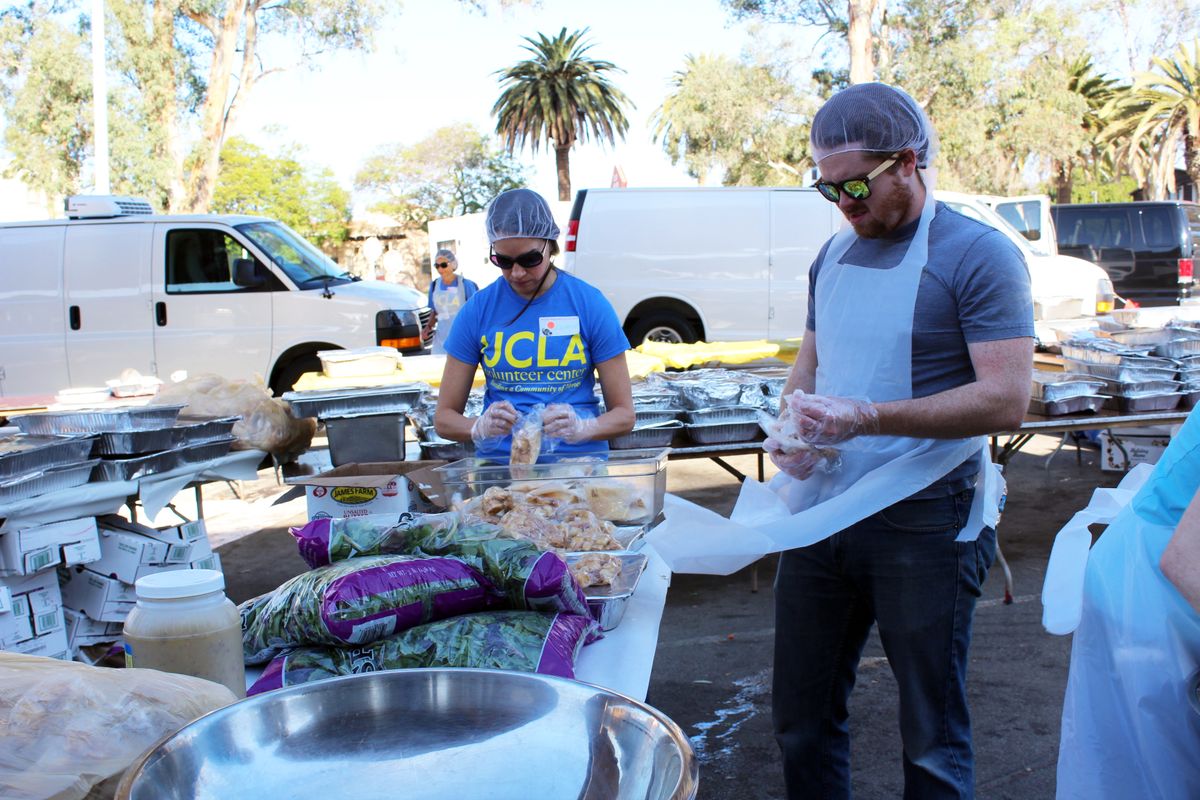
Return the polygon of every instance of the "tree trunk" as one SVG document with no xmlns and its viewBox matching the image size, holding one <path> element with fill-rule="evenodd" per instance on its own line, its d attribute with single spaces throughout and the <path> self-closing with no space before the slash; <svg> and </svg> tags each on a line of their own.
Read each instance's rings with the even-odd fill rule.
<svg viewBox="0 0 1200 800">
<path fill-rule="evenodd" d="M 1190 199 L 1193 203 L 1200 200 L 1200 151 L 1197 147 L 1197 137 L 1186 124 L 1182 136 L 1184 148 L 1184 166 L 1192 185 L 1191 189 L 1192 195 Z"/>
<path fill-rule="evenodd" d="M 219 170 L 220 150 L 225 138 L 232 68 L 237 54 L 240 28 L 247 17 L 253 14 L 253 8 L 247 13 L 249 2 L 230 2 L 224 18 L 206 17 L 203 21 L 213 34 L 214 42 L 200 138 L 193 155 L 185 210 L 195 213 L 206 213 L 211 203 Z M 245 60 L 252 60 L 252 53 L 243 53 Z"/>
<path fill-rule="evenodd" d="M 1071 161 L 1053 159 L 1052 164 L 1052 169 L 1055 176 L 1056 192 L 1056 203 L 1061 204 L 1071 203 L 1073 181 Z"/>
<path fill-rule="evenodd" d="M 849 23 L 848 30 L 848 38 L 850 57 L 850 84 L 864 83 L 874 80 L 874 65 L 872 51 L 871 21 L 877 0 L 848 0 Z"/>
<path fill-rule="evenodd" d="M 158 155 L 170 167 L 168 183 L 165 187 L 168 213 L 176 213 L 183 206 L 185 198 L 177 107 L 175 96 L 177 89 L 177 77 L 174 60 L 175 52 L 175 3 L 157 2 L 153 4 L 151 26 L 152 46 L 160 64 L 161 75 L 151 79 L 156 81 L 156 90 L 153 97 L 148 98 L 149 113 L 162 132 L 162 152 Z"/>
<path fill-rule="evenodd" d="M 569 152 L 571 148 L 571 144 L 561 145 L 556 144 L 555 148 L 559 195 L 559 200 L 566 201 L 571 199 L 571 185 L 569 169 Z"/>
</svg>

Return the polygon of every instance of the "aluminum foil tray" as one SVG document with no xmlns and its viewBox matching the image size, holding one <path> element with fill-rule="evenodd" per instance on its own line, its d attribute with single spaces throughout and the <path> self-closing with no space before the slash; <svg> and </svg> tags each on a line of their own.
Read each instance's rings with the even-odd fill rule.
<svg viewBox="0 0 1200 800">
<path fill-rule="evenodd" d="M 1171 330 L 1163 328 L 1139 328 L 1112 332 L 1108 335 L 1113 341 L 1128 347 L 1141 347 L 1145 346 L 1154 347 L 1167 343 L 1178 337 Z"/>
<path fill-rule="evenodd" d="M 637 448 L 667 447 L 671 444 L 676 433 L 683 428 L 683 423 L 678 420 L 667 420 L 662 422 L 649 424 L 643 427 L 636 427 L 629 433 L 609 440 L 610 448 L 622 450 Z"/>
<path fill-rule="evenodd" d="M 1152 364 L 1134 363 L 1140 361 L 1152 361 L 1161 360 L 1148 357 L 1151 347 L 1130 348 L 1100 340 L 1074 340 L 1060 344 L 1063 357 L 1089 364 L 1141 366 L 1152 366 Z"/>
<path fill-rule="evenodd" d="M 289 403 L 293 417 L 299 418 L 312 417 L 323 418 L 373 414 L 404 413 L 419 406 L 425 393 L 429 388 L 427 384 L 411 383 L 390 386 L 358 389 L 296 391 L 284 393 L 281 398 Z"/>
<path fill-rule="evenodd" d="M 232 416 L 216 418 L 193 418 L 181 417 L 174 429 L 175 437 L 174 446 L 188 446 L 223 440 L 232 435 L 232 429 L 241 418 L 240 416 Z"/>
<path fill-rule="evenodd" d="M 179 464 L 179 450 L 173 449 L 150 454 L 128 458 L 102 459 L 96 467 L 96 481 L 116 481 L 131 480 L 169 471 Z"/>
<path fill-rule="evenodd" d="M 1181 402 L 1181 405 L 1186 408 L 1194 408 L 1200 399 L 1200 389 L 1184 392 Z"/>
<path fill-rule="evenodd" d="M 186 446 L 179 448 L 175 451 L 178 455 L 177 467 L 189 464 L 199 464 L 219 458 L 229 453 L 232 445 L 236 439 L 232 436 L 228 436 L 223 439 Z"/>
<path fill-rule="evenodd" d="M 1032 375 L 1031 398 L 1052 401 L 1064 397 L 1094 394 L 1105 385 L 1103 380 L 1083 372 L 1056 372 L 1035 369 Z"/>
<path fill-rule="evenodd" d="M 639 407 L 635 409 L 635 427 L 642 425 L 672 421 L 678 418 L 679 412 L 674 409 L 668 408 L 664 409 L 644 408 Z"/>
<path fill-rule="evenodd" d="M 1065 357 L 1064 362 L 1068 369 L 1074 372 L 1084 372 L 1098 377 L 1127 382 L 1132 382 L 1154 380 L 1173 380 L 1178 372 L 1173 366 L 1163 367 L 1146 367 L 1138 366 L 1090 364 Z"/>
<path fill-rule="evenodd" d="M 451 461 L 470 457 L 474 451 L 473 444 L 438 439 L 419 442 L 419 446 L 423 460 L 436 460 Z"/>
<path fill-rule="evenodd" d="M 24 433 L 44 435 L 142 431 L 168 428 L 174 425 L 183 405 L 156 405 L 149 406 L 88 410 L 54 411 L 18 416 L 11 419 Z"/>
<path fill-rule="evenodd" d="M 686 429 L 689 437 L 697 444 L 703 445 L 716 444 L 724 444 L 742 442 L 752 442 L 762 438 L 762 432 L 756 419 L 748 422 L 729 422 L 709 424 L 687 424 Z"/>
<path fill-rule="evenodd" d="M 1175 380 L 1159 380 L 1128 382 L 1106 380 L 1103 393 L 1112 396 L 1135 397 L 1139 396 L 1168 394 L 1180 391 L 1182 384 Z"/>
<path fill-rule="evenodd" d="M 106 432 L 99 435 L 95 449 L 97 455 L 108 457 L 112 456 L 123 457 L 146 454 L 172 449 L 176 443 L 175 427 L 166 427 L 152 430 L 119 432 Z"/>
<path fill-rule="evenodd" d="M 1166 411 L 1175 409 L 1180 403 L 1183 397 L 1183 393 L 1171 393 L 1169 394 L 1149 395 L 1133 397 L 1111 397 L 1105 403 L 1104 408 L 1121 412 Z"/>
<path fill-rule="evenodd" d="M 748 422 L 757 420 L 759 409 L 755 407 L 739 406 L 722 406 L 684 411 L 683 416 L 685 421 L 690 425 L 705 425 L 730 422 Z"/>
<path fill-rule="evenodd" d="M 668 389 L 664 390 L 633 392 L 633 400 L 635 411 L 644 409 L 651 410 L 676 409 L 679 405 L 678 396 L 675 391 Z"/>
<path fill-rule="evenodd" d="M 1096 412 L 1102 408 L 1108 398 L 1101 395 L 1090 395 L 1088 396 L 1077 396 L 1055 400 L 1043 400 L 1036 398 L 1031 398 L 1029 408 L 1031 413 L 1047 416 L 1056 416 L 1075 413 Z"/>
<path fill-rule="evenodd" d="M 612 553 L 622 564 L 621 573 L 610 586 L 596 586 L 588 587 L 583 590 L 592 616 L 598 621 L 602 630 L 607 631 L 615 629 L 623 618 L 628 602 L 632 597 L 648 560 L 647 555 L 640 553 Z M 569 565 L 581 557 L 569 553 L 565 558 Z"/>
<path fill-rule="evenodd" d="M 1163 344 L 1157 345 L 1153 351 L 1155 355 L 1170 358 L 1180 358 L 1192 355 L 1200 354 L 1200 339 L 1179 338 Z"/>
<path fill-rule="evenodd" d="M 74 465 L 89 458 L 95 443 L 95 437 L 74 435 L 48 436 L 18 434 L 0 439 L 0 481 L 28 476 L 61 466 Z"/>
<path fill-rule="evenodd" d="M 673 383 L 684 409 L 699 409 L 738 404 L 742 394 L 743 385 L 736 382 L 725 380 L 700 380 L 678 380 Z"/>
<path fill-rule="evenodd" d="M 787 381 L 787 377 L 772 377 L 763 379 L 763 390 L 765 395 L 769 398 L 777 398 L 781 397 Z"/>
<path fill-rule="evenodd" d="M 88 483 L 99 460 L 93 459 L 76 464 L 49 469 L 36 473 L 0 482 L 0 502 L 16 501 Z"/>
</svg>

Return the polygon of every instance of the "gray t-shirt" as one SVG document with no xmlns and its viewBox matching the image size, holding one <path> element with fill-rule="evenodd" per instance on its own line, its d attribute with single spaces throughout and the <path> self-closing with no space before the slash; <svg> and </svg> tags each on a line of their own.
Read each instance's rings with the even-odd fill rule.
<svg viewBox="0 0 1200 800">
<path fill-rule="evenodd" d="M 914 310 L 912 334 L 912 385 L 914 398 L 925 397 L 975 381 L 967 344 L 1034 336 L 1032 301 L 1029 274 L 1022 252 L 998 230 L 956 212 L 939 202 L 929 232 L 929 260 L 921 277 Z M 885 238 L 855 240 L 843 258 L 843 262 L 885 269 L 896 266 L 903 257 L 919 223 L 915 221 Z M 914 497 L 923 498 L 957 492 L 966 487 L 976 468 L 968 461 Z M 820 266 L 829 245 L 827 241 L 810 270 L 807 330 L 818 330 L 814 288 L 820 277 Z"/>
</svg>

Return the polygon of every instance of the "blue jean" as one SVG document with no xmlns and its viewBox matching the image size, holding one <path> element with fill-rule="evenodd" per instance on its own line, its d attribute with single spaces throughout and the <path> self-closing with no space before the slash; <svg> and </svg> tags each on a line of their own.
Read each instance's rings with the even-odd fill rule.
<svg viewBox="0 0 1200 800">
<path fill-rule="evenodd" d="M 774 730 L 781 750 L 788 798 L 851 798 L 847 701 L 856 679 L 857 666 L 872 625 L 878 623 L 881 642 L 898 685 L 906 800 L 974 797 L 974 764 L 965 683 L 973 611 L 996 550 L 995 531 L 986 528 L 975 543 L 954 541 L 969 512 L 973 489 L 953 495 L 898 503 L 816 544 L 782 553 L 775 588 L 776 619 L 773 698 Z"/>
</svg>

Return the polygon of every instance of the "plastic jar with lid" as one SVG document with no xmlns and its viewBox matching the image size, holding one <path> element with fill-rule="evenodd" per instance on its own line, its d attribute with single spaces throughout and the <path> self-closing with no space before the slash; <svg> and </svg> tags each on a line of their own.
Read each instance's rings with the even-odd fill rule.
<svg viewBox="0 0 1200 800">
<path fill-rule="evenodd" d="M 236 607 L 224 594 L 224 575 L 216 570 L 194 569 L 156 573 L 139 578 L 136 583 L 137 602 L 124 624 L 126 666 L 151 669 L 194 676 L 224 684 L 239 697 L 245 697 L 245 678 L 240 617 Z"/>
</svg>

